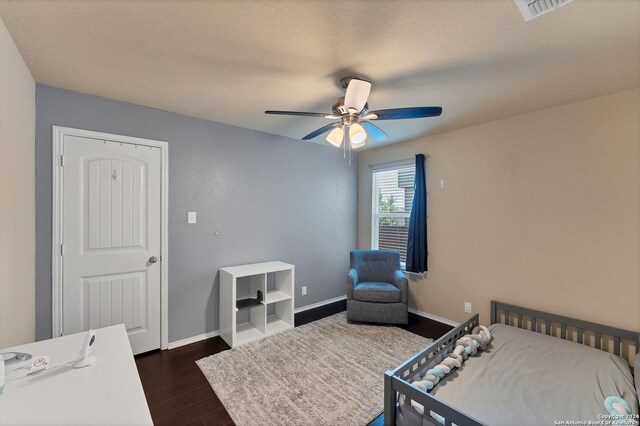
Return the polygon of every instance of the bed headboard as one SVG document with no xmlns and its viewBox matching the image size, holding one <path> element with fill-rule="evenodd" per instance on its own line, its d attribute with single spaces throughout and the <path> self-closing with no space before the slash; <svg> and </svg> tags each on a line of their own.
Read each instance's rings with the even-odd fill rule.
<svg viewBox="0 0 640 426">
<path fill-rule="evenodd" d="M 545 312 L 535 310 L 496 301 L 491 301 L 491 324 L 502 323 L 516 326 L 528 330 L 547 334 L 567 340 L 574 341 L 573 336 L 575 335 L 577 343 L 591 345 L 593 342 L 593 347 L 622 356 L 628 359 L 632 366 L 634 354 L 640 351 L 640 333 Z M 634 350 L 625 351 L 630 346 L 634 346 Z"/>
</svg>

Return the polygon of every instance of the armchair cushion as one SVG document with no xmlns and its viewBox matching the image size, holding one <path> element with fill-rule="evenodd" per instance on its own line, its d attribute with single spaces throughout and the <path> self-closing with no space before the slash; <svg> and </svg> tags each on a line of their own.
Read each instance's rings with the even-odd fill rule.
<svg viewBox="0 0 640 426">
<path fill-rule="evenodd" d="M 392 284 L 381 282 L 360 282 L 353 287 L 353 299 L 365 302 L 374 302 L 391 303 L 402 302 L 403 297 L 401 290 Z"/>
<path fill-rule="evenodd" d="M 350 260 L 351 268 L 357 270 L 358 279 L 363 282 L 379 282 L 394 283 L 394 272 L 401 269 L 399 252 L 384 250 L 353 250 L 350 255 Z"/>
</svg>

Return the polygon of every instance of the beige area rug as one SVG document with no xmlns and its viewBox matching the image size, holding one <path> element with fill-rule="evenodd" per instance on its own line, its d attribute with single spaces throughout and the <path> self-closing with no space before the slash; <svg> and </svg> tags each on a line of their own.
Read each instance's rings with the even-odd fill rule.
<svg viewBox="0 0 640 426">
<path fill-rule="evenodd" d="M 395 367 L 428 344 L 430 340 L 396 327 L 347 324 L 345 312 L 196 361 L 237 426 L 255 425 L 365 425 L 383 411 L 384 372 Z"/>
</svg>

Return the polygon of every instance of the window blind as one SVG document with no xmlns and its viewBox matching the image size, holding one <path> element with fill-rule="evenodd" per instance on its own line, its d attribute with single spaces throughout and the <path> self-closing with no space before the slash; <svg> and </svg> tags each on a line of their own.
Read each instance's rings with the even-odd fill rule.
<svg viewBox="0 0 640 426">
<path fill-rule="evenodd" d="M 415 165 L 401 165 L 373 171 L 372 176 L 372 249 L 400 251 L 401 261 L 405 265 L 409 222 L 414 190 Z"/>
</svg>

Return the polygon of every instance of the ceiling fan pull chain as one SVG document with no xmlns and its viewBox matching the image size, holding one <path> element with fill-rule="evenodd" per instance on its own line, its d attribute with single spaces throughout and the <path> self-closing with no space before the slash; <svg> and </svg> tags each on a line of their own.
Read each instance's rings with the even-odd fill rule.
<svg viewBox="0 0 640 426">
<path fill-rule="evenodd" d="M 347 140 L 347 134 L 346 130 L 343 134 L 343 158 L 346 159 L 346 148 L 347 150 L 346 144 L 348 143 Z"/>
</svg>

